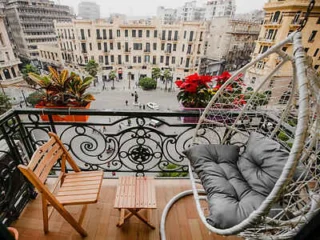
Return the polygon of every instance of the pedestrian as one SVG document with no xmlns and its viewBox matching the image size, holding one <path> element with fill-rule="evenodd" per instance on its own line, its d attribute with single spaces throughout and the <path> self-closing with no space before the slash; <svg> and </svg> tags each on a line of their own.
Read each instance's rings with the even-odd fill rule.
<svg viewBox="0 0 320 240">
<path fill-rule="evenodd" d="M 125 101 L 126 106 L 128 106 L 128 100 Z"/>
<path fill-rule="evenodd" d="M 119 126 L 119 130 L 123 129 L 122 128 L 120 123 Z"/>
<path fill-rule="evenodd" d="M 142 104 L 139 104 L 139 108 L 141 109 L 142 108 Z"/>
<path fill-rule="evenodd" d="M 143 105 L 143 110 L 145 110 L 145 105 Z"/>
<path fill-rule="evenodd" d="M 131 119 L 128 119 L 128 126 L 131 126 Z"/>
<path fill-rule="evenodd" d="M 105 134 L 106 130 L 106 126 L 103 126 L 103 131 Z"/>
</svg>

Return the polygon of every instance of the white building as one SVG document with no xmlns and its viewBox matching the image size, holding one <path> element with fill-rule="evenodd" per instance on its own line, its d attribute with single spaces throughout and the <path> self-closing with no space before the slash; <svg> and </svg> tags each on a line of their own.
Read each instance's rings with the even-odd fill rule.
<svg viewBox="0 0 320 240">
<path fill-rule="evenodd" d="M 4 16 L 0 14 L 0 80 L 2 84 L 7 85 L 8 85 L 19 82 L 23 80 L 19 70 L 18 65 L 20 61 L 14 54 L 12 48 L 5 26 L 4 21 Z"/>
<path fill-rule="evenodd" d="M 205 20 L 210 21 L 215 17 L 234 16 L 236 9 L 235 0 L 209 0 L 206 5 L 205 10 L 206 8 L 205 15 Z"/>
<path fill-rule="evenodd" d="M 78 4 L 78 17 L 80 17 L 83 19 L 92 19 L 90 20 L 99 19 L 100 17 L 100 6 L 94 2 L 87 1 L 83 1 Z"/>
<path fill-rule="evenodd" d="M 166 8 L 162 6 L 159 6 L 157 9 L 157 17 L 161 22 L 163 24 L 173 24 L 177 19 L 177 9 L 170 8 Z"/>
<path fill-rule="evenodd" d="M 19 56 L 30 59 L 37 59 L 39 55 L 38 44 L 45 44 L 56 43 L 57 39 L 53 23 L 54 20 L 67 21 L 71 21 L 70 11 L 68 6 L 56 5 L 51 1 L 47 0 L 9 0 L 5 6 L 5 12 L 9 27 L 11 36 Z"/>
</svg>

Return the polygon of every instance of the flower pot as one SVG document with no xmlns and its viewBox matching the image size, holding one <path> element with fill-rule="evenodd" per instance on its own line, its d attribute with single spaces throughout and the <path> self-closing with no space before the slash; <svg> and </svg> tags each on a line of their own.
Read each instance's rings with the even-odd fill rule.
<svg viewBox="0 0 320 240">
<path fill-rule="evenodd" d="M 87 115 L 52 115 L 53 121 L 60 122 L 87 122 L 89 118 L 89 116 Z M 89 103 L 84 107 L 50 107 L 46 106 L 36 105 L 35 108 L 48 109 L 70 109 L 68 108 L 77 109 L 89 109 L 91 104 Z M 42 121 L 49 121 L 49 116 L 44 114 L 40 115 Z"/>
<path fill-rule="evenodd" d="M 231 111 L 235 111 L 240 110 L 240 108 L 234 105 L 226 104 L 221 104 L 217 103 L 214 108 L 211 109 L 212 112 L 216 111 L 217 113 L 217 115 L 211 114 L 210 115 L 209 119 L 218 122 L 222 123 L 231 124 L 235 122 L 236 117 L 227 119 L 226 118 L 223 114 L 222 114 L 224 110 L 226 112 Z M 199 111 L 199 117 L 182 117 L 182 122 L 185 123 L 198 123 L 200 115 L 201 114 L 202 114 L 205 109 L 206 108 L 196 108 L 184 107 L 180 102 L 180 108 L 184 111 Z"/>
<path fill-rule="evenodd" d="M 19 234 L 17 230 L 18 229 L 16 229 L 12 227 L 8 227 L 8 230 L 14 238 L 16 240 L 20 239 L 19 238 Z"/>
</svg>

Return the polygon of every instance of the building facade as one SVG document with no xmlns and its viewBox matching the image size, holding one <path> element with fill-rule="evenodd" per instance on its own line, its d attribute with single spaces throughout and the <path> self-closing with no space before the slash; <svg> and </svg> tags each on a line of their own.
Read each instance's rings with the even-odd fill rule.
<svg viewBox="0 0 320 240">
<path fill-rule="evenodd" d="M 170 8 L 166 8 L 162 6 L 161 6 L 157 8 L 157 18 L 160 20 L 161 24 L 173 24 L 177 19 L 177 9 Z"/>
<path fill-rule="evenodd" d="M 233 19 L 229 17 L 216 17 L 211 23 L 207 43 L 207 47 L 206 51 L 205 58 L 214 60 L 215 62 L 219 62 L 224 65 L 225 70 L 232 71 L 238 69 L 243 66 L 251 60 L 251 56 L 255 48 L 255 42 L 258 38 L 259 33 L 260 29 L 260 24 L 255 22 L 243 20 Z"/>
<path fill-rule="evenodd" d="M 88 19 L 92 20 L 99 19 L 100 17 L 100 6 L 94 2 L 87 1 L 83 1 L 78 4 L 78 17 L 82 18 L 83 19 Z"/>
<path fill-rule="evenodd" d="M 206 4 L 205 10 L 205 14 L 204 19 L 208 21 L 210 21 L 215 17 L 219 17 L 234 16 L 235 14 L 236 9 L 235 0 L 209 0 Z"/>
<path fill-rule="evenodd" d="M 54 52 L 52 54 L 43 46 L 40 58 L 44 63 L 48 62 L 48 56 L 54 55 L 58 60 L 61 53 L 61 65 L 69 68 L 75 71 L 80 71 L 90 59 L 94 59 L 100 66 L 100 70 L 98 74 L 98 81 L 104 81 L 108 79 L 108 75 L 112 69 L 117 72 L 119 78 L 131 79 L 137 81 L 142 77 L 146 76 L 151 77 L 152 68 L 158 67 L 163 70 L 170 69 L 173 75 L 173 79 L 181 79 L 188 75 L 198 71 L 201 56 L 203 56 L 205 36 L 207 29 L 207 24 L 198 22 L 184 22 L 172 25 L 162 24 L 154 18 L 149 25 L 143 22 L 135 23 L 125 22 L 120 19 L 114 19 L 112 23 L 101 20 L 93 21 L 77 20 L 67 23 L 56 23 L 55 27 L 59 38 L 59 47 L 57 56 Z M 54 62 L 59 65 L 58 61 Z"/>
<path fill-rule="evenodd" d="M 255 49 L 253 57 L 256 57 L 263 53 L 280 41 L 284 40 L 290 33 L 298 29 L 301 21 L 305 16 L 309 2 L 304 0 L 291 0 L 281 1 L 271 0 L 264 5 L 265 17 Z M 305 52 L 312 58 L 313 66 L 319 73 L 320 69 L 320 2 L 317 1 L 306 25 L 302 31 L 302 43 L 305 48 Z M 283 95 L 287 90 L 291 88 L 292 80 L 292 68 L 290 63 L 286 63 L 281 69 L 262 90 L 266 90 L 273 89 L 272 94 L 276 97 Z M 247 81 L 256 88 L 260 85 L 267 73 L 268 73 L 278 65 L 280 60 L 275 53 L 261 61 L 252 68 L 247 75 L 246 80 Z M 288 53 L 292 54 L 292 44 L 288 44 L 281 49 Z"/>
<path fill-rule="evenodd" d="M 45 44 L 56 43 L 57 40 L 53 23 L 54 20 L 67 21 L 71 21 L 70 11 L 68 6 L 56 5 L 51 1 L 45 0 L 11 0 L 6 2 L 5 10 L 7 21 L 8 21 L 9 31 L 14 42 L 17 52 L 21 57 L 29 59 L 37 59 L 39 56 L 38 44 Z"/>
<path fill-rule="evenodd" d="M 6 29 L 4 21 L 4 15 L 0 15 L 0 80 L 2 84 L 7 85 L 8 83 L 8 85 L 19 82 L 23 80 L 21 74 L 19 70 L 18 65 L 20 61 L 14 54 L 12 48 Z"/>
</svg>

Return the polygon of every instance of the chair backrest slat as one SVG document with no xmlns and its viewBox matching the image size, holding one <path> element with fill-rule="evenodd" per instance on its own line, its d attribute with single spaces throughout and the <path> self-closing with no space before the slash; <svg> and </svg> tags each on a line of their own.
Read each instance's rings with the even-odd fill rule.
<svg viewBox="0 0 320 240">
<path fill-rule="evenodd" d="M 50 147 L 56 143 L 56 141 L 52 136 L 46 143 L 38 148 L 34 153 L 31 160 L 28 165 L 29 168 L 33 171 L 39 163 L 39 161 L 41 161 L 43 155 L 47 152 Z"/>
</svg>

